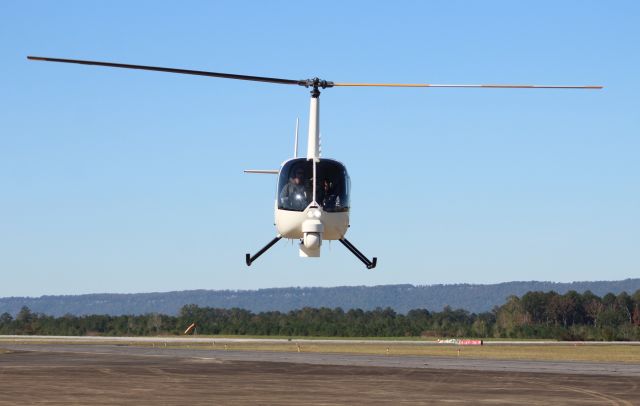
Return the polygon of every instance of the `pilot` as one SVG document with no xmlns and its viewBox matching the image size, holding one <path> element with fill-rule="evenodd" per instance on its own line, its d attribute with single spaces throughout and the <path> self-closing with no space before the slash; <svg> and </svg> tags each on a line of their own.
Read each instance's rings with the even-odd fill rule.
<svg viewBox="0 0 640 406">
<path fill-rule="evenodd" d="M 340 201 L 339 197 L 335 192 L 333 184 L 330 180 L 325 178 L 322 185 L 322 206 L 325 210 L 329 211 L 333 211 L 340 207 Z"/>
<path fill-rule="evenodd" d="M 303 183 L 304 173 L 303 169 L 301 168 L 295 170 L 295 174 L 283 188 L 280 194 L 280 202 L 283 208 L 291 210 L 296 210 L 301 211 L 305 209 L 308 203 L 307 194 Z"/>
</svg>

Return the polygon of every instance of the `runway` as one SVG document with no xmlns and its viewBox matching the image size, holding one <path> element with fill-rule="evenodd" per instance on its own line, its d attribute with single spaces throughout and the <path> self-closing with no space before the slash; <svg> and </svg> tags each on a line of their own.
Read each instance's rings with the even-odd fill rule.
<svg viewBox="0 0 640 406">
<path fill-rule="evenodd" d="M 135 347 L 119 345 L 31 344 L 8 344 L 4 342 L 0 347 L 10 352 L 0 354 L 0 405 L 20 404 L 233 404 L 325 405 L 330 404 L 508 404 L 627 405 L 640 404 L 640 370 L 635 365 L 502 361 L 489 361 L 460 360 L 442 357 L 407 357 L 331 354 L 277 353 L 262 351 L 230 351 Z"/>
<path fill-rule="evenodd" d="M 256 351 L 237 351 L 218 349 L 191 349 L 157 348 L 117 345 L 38 344 L 4 344 L 0 343 L 0 347 L 15 351 L 26 351 L 58 353 L 135 356 L 151 357 L 202 359 L 214 359 L 222 361 L 241 361 L 280 362 L 298 364 L 374 367 L 477 371 L 574 374 L 587 375 L 627 376 L 640 378 L 640 365 L 636 364 L 596 362 L 561 362 L 537 361 L 481 359 L 444 357 L 359 355 L 345 354 Z"/>
</svg>

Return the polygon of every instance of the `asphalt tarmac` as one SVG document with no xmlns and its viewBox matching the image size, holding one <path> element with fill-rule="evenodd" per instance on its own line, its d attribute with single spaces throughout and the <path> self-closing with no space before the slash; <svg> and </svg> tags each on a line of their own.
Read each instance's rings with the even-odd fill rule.
<svg viewBox="0 0 640 406">
<path fill-rule="evenodd" d="M 233 405 L 260 404 L 298 405 L 361 404 L 494 404 L 640 405 L 640 366 L 631 364 L 482 360 L 435 357 L 408 357 L 332 354 L 149 348 L 119 345 L 27 344 L 13 344 L 1 343 L 0 347 L 10 351 L 0 355 L 0 405 L 31 404 L 225 404 Z"/>
</svg>

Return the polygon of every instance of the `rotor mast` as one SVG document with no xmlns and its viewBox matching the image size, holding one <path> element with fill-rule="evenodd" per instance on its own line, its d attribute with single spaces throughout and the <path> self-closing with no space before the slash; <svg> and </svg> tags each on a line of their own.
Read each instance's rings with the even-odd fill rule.
<svg viewBox="0 0 640 406">
<path fill-rule="evenodd" d="M 313 160 L 313 169 L 312 200 L 312 205 L 317 205 L 316 196 L 317 183 L 316 174 L 316 165 L 320 158 L 320 136 L 319 121 L 320 117 L 319 106 L 320 87 L 324 88 L 333 87 L 334 83 L 324 80 L 320 80 L 318 77 L 306 80 L 303 85 L 306 87 L 311 87 L 311 92 L 308 135 L 307 150 L 307 160 Z"/>
<path fill-rule="evenodd" d="M 311 92 L 308 135 L 307 154 L 307 159 L 317 161 L 319 157 L 319 97 L 320 93 L 318 89 L 314 88 Z"/>
<path fill-rule="evenodd" d="M 310 95 L 311 93 L 309 120 L 307 151 L 307 159 L 316 162 L 320 159 L 320 134 L 319 121 L 320 117 L 319 104 L 320 88 L 334 87 L 334 83 L 324 80 L 320 80 L 318 77 L 306 80 L 304 84 L 305 87 L 311 87 Z"/>
</svg>

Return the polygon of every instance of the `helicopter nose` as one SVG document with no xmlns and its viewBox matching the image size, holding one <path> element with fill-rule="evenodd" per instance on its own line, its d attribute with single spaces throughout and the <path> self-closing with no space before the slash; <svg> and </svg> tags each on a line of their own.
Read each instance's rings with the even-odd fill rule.
<svg viewBox="0 0 640 406">
<path fill-rule="evenodd" d="M 322 215 L 322 214 L 321 210 L 314 208 L 311 209 L 307 211 L 307 215 L 310 219 L 317 218 L 315 219 L 320 219 Z"/>
</svg>

